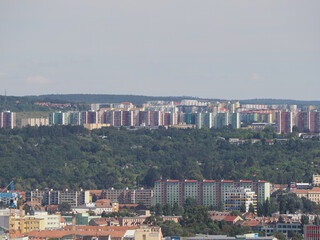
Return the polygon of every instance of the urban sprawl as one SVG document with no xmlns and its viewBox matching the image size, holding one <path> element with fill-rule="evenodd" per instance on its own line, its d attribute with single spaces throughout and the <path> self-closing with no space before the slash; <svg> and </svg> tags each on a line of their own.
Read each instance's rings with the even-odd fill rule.
<svg viewBox="0 0 320 240">
<path fill-rule="evenodd" d="M 309 183 L 299 183 L 293 182 L 289 185 L 280 185 L 261 180 L 175 180 L 163 179 L 154 182 L 154 188 L 87 190 L 55 190 L 51 189 L 22 192 L 13 190 L 13 181 L 0 194 L 2 206 L 9 206 L 0 210 L 0 226 L 8 235 L 10 239 L 96 239 L 119 240 L 159 240 L 164 237 L 160 227 L 152 224 L 150 220 L 160 206 L 172 208 L 185 205 L 192 200 L 197 206 L 206 206 L 210 219 L 229 225 L 238 225 L 251 228 L 251 234 L 233 236 L 211 235 L 184 236 L 185 240 L 226 239 L 275 239 L 274 234 L 279 232 L 288 238 L 293 233 L 304 233 L 304 239 L 320 239 L 320 225 L 309 225 L 320 220 L 316 214 L 289 213 L 283 214 L 275 213 L 270 216 L 258 216 L 259 206 L 266 206 L 272 194 L 280 190 L 285 194 L 295 193 L 298 198 L 303 198 L 320 205 L 320 175 L 313 175 L 313 181 Z M 103 127 L 156 128 L 161 126 L 183 128 L 242 128 L 260 131 L 267 127 L 273 127 L 278 134 L 291 133 L 296 130 L 300 132 L 317 134 L 320 130 L 320 113 L 315 106 L 279 105 L 253 104 L 241 104 L 237 101 L 231 102 L 212 102 L 193 100 L 183 100 L 179 102 L 151 101 L 138 107 L 129 102 L 92 104 L 89 111 L 65 111 L 52 112 L 46 117 L 23 118 L 17 127 L 15 112 L 5 111 L 0 113 L 0 128 L 9 128 L 29 126 L 82 125 L 90 130 Z M 160 217 L 164 221 L 171 221 L 177 223 L 184 220 L 182 215 L 176 215 L 171 211 L 169 215 L 163 211 Z M 134 216 L 118 216 L 110 217 L 105 214 L 125 212 L 130 211 Z M 309 224 L 302 224 L 306 216 Z M 257 236 L 257 232 L 263 232 L 265 236 Z M 62 109 L 70 104 L 59 104 Z M 167 239 L 180 239 L 174 235 Z M 51 103 L 34 103 L 45 106 Z M 235 211 L 243 214 L 236 215 Z"/>
</svg>

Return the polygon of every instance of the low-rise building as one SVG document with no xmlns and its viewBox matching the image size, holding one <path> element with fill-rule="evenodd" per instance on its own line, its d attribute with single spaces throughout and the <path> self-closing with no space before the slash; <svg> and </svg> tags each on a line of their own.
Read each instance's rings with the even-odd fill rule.
<svg viewBox="0 0 320 240">
<path fill-rule="evenodd" d="M 79 213 L 94 213 L 98 215 L 102 214 L 103 212 L 107 213 L 118 212 L 119 210 L 119 204 L 118 202 L 114 202 L 107 199 L 100 199 L 93 203 L 87 203 L 81 206 L 76 207 L 72 208 L 73 211 Z"/>
<path fill-rule="evenodd" d="M 40 190 L 36 189 L 35 191 L 30 191 L 26 192 L 26 201 L 36 201 L 44 205 L 58 205 L 64 203 L 68 203 L 72 207 L 83 205 L 90 202 L 90 193 L 89 191 L 85 191 L 81 189 L 80 191 L 75 191 L 66 189 L 62 191 L 57 191 L 52 189 L 50 190 Z"/>
<path fill-rule="evenodd" d="M 161 229 L 162 228 L 158 227 L 141 226 L 140 228 L 135 230 L 134 239 L 137 240 L 161 240 L 162 238 L 162 234 Z"/>
<path fill-rule="evenodd" d="M 320 204 L 320 187 L 314 187 L 311 189 L 291 189 L 290 192 L 292 192 L 296 194 L 297 196 L 301 198 L 304 197 L 309 200 L 316 203 L 316 204 Z"/>
</svg>

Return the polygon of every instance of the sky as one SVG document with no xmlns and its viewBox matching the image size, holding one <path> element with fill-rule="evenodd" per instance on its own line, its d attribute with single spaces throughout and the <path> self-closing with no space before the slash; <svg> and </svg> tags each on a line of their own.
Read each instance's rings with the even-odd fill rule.
<svg viewBox="0 0 320 240">
<path fill-rule="evenodd" d="M 83 93 L 98 94 L 126 94 L 156 96 L 190 96 L 206 98 L 237 99 L 267 98 L 307 100 L 320 100 L 320 0 L 303 1 L 299 0 L 166 0 L 53 0 L 0 0 L 0 95 L 19 96 L 31 95 Z"/>
</svg>

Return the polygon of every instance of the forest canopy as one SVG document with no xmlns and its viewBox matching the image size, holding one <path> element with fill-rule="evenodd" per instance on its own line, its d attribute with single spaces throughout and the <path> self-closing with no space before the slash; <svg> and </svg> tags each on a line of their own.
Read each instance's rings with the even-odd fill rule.
<svg viewBox="0 0 320 240">
<path fill-rule="evenodd" d="M 111 187 L 119 188 L 128 187 L 153 187 L 154 181 L 160 179 L 230 179 L 265 180 L 275 183 L 287 184 L 293 181 L 309 182 L 313 174 L 319 170 L 320 154 L 320 142 L 316 140 L 302 140 L 294 136 L 288 136 L 289 140 L 284 142 L 276 142 L 272 145 L 265 144 L 266 139 L 275 138 L 276 134 L 268 129 L 262 132 L 254 132 L 249 130 L 225 129 L 191 129 L 161 128 L 153 130 L 145 129 L 136 130 L 120 129 L 110 127 L 89 131 L 81 126 L 56 126 L 44 127 L 27 127 L 19 129 L 0 129 L 0 187 L 6 186 L 11 180 L 15 181 L 16 188 L 23 190 L 53 188 L 58 190 L 63 188 L 76 189 L 103 189 Z M 228 142 L 228 138 L 251 139 L 261 140 L 253 145 L 249 140 L 245 144 L 237 145 Z"/>
</svg>

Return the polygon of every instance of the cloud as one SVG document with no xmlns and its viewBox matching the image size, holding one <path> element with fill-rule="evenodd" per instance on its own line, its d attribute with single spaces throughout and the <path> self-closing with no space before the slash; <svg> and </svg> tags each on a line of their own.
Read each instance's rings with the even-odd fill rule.
<svg viewBox="0 0 320 240">
<path fill-rule="evenodd" d="M 8 74 L 4 72 L 0 72 L 0 77 L 2 77 L 8 75 Z"/>
<path fill-rule="evenodd" d="M 251 77 L 251 80 L 254 82 L 264 82 L 266 79 L 262 76 L 257 73 L 253 73 Z"/>
<path fill-rule="evenodd" d="M 28 77 L 26 80 L 27 83 L 45 84 L 47 84 L 51 83 L 51 79 L 50 81 L 49 79 L 42 76 L 30 76 L 32 77 Z"/>
</svg>

